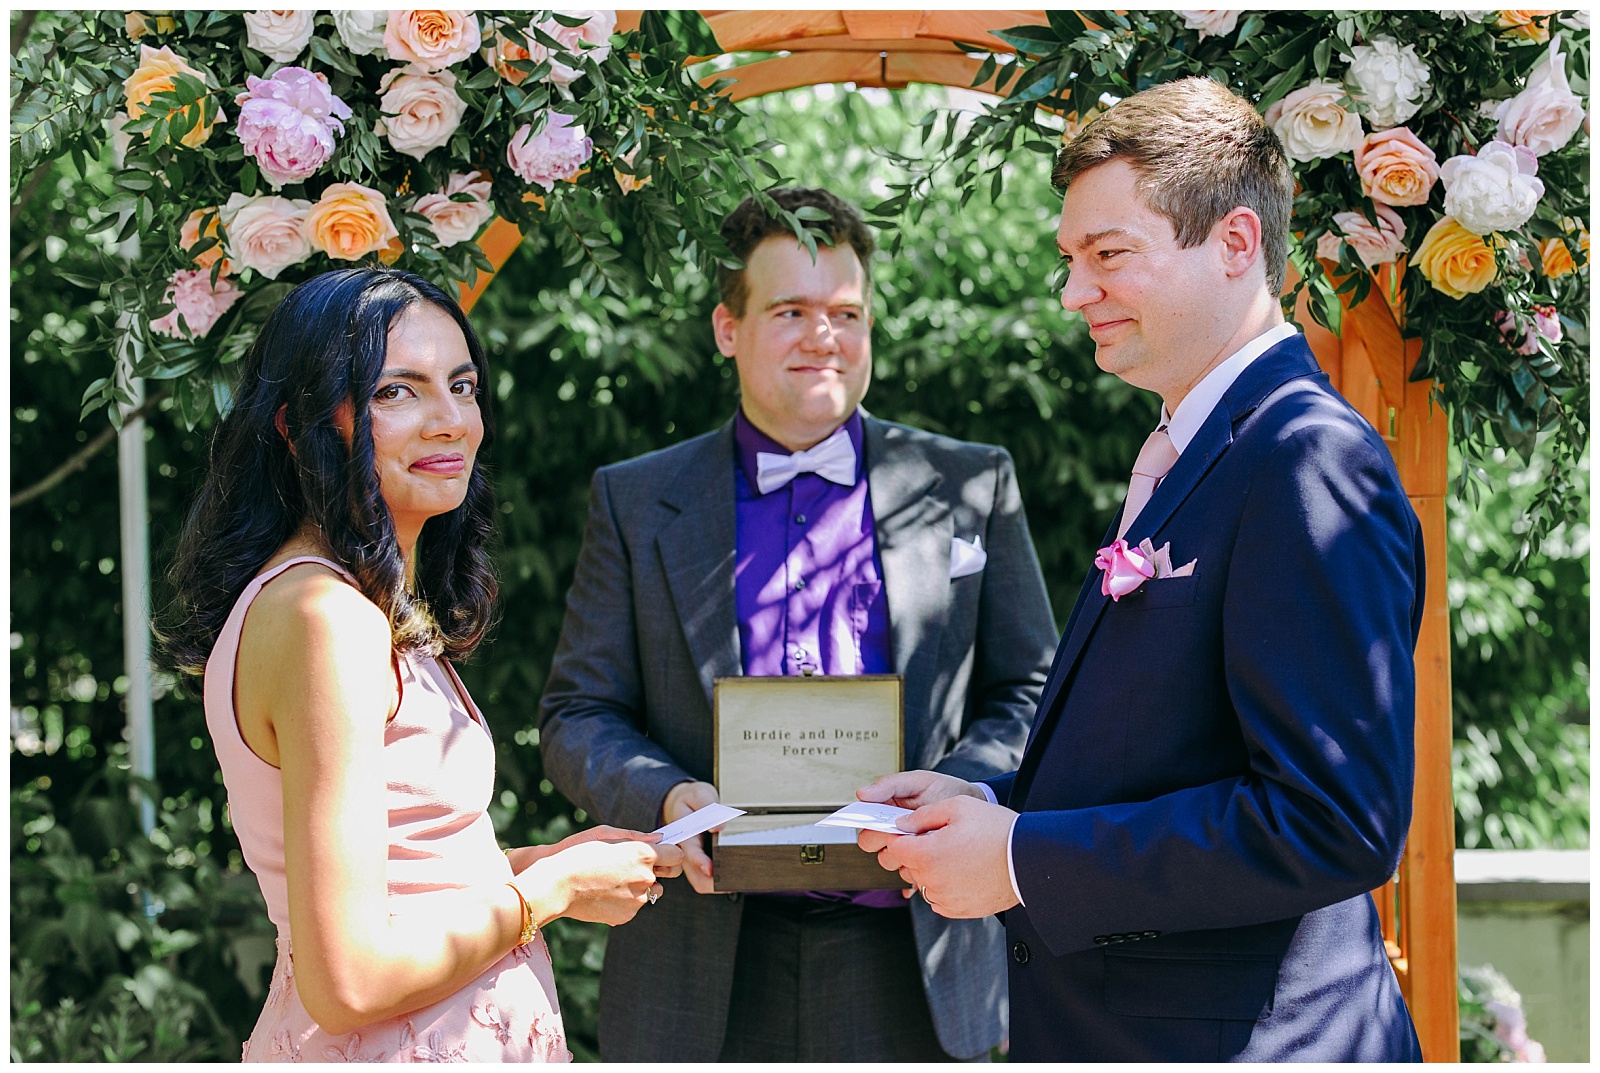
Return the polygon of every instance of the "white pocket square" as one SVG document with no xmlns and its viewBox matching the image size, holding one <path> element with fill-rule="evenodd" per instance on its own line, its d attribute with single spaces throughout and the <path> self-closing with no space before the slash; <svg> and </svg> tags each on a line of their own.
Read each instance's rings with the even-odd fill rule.
<svg viewBox="0 0 1600 1073">
<path fill-rule="evenodd" d="M 1192 576 L 1198 560 L 1192 560 L 1186 564 L 1175 569 L 1171 563 L 1170 542 L 1165 544 L 1160 549 L 1155 549 L 1151 540 L 1147 538 L 1140 543 L 1140 550 L 1156 569 L 1155 579 L 1162 579 Z"/>
<path fill-rule="evenodd" d="M 981 545 L 981 537 L 975 535 L 970 543 L 958 537 L 952 537 L 949 578 L 952 580 L 979 572 L 985 568 L 987 556 Z"/>
</svg>

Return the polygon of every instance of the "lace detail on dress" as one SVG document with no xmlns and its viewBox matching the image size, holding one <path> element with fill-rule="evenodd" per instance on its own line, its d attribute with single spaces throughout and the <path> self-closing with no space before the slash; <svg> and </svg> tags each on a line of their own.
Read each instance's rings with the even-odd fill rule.
<svg viewBox="0 0 1600 1073">
<path fill-rule="evenodd" d="M 300 1046 L 287 1030 L 283 1030 L 273 1037 L 270 1047 L 271 1054 L 284 1056 L 291 1062 L 300 1062 Z"/>
<path fill-rule="evenodd" d="M 511 1028 L 502 1015 L 496 1004 L 491 1001 L 473 1005 L 471 1012 L 472 1019 L 478 1024 L 495 1032 L 498 1042 L 502 1045 L 508 1044 L 512 1037 Z"/>
<path fill-rule="evenodd" d="M 446 1047 L 442 1031 L 435 1030 L 429 1034 L 427 1044 L 416 1045 L 413 1052 L 416 1060 L 437 1063 L 463 1063 L 467 1061 L 464 1043 L 455 1047 Z"/>
<path fill-rule="evenodd" d="M 559 1062 L 570 1061 L 572 1056 L 564 1045 L 564 1031 L 561 1018 L 554 1011 L 535 1013 L 528 1037 L 528 1043 L 533 1052 L 533 1060 L 547 1062 Z"/>
<path fill-rule="evenodd" d="M 381 1052 L 375 1056 L 369 1057 L 362 1052 L 362 1042 L 359 1033 L 351 1033 L 342 1047 L 328 1046 L 324 1047 L 324 1056 L 329 1061 L 351 1063 L 382 1063 L 386 1057 L 386 1052 Z"/>
</svg>

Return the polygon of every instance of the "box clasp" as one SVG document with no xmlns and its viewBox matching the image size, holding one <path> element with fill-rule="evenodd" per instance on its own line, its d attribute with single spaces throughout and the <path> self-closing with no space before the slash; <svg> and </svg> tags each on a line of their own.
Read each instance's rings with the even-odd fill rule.
<svg viewBox="0 0 1600 1073">
<path fill-rule="evenodd" d="M 820 864 L 825 862 L 825 846 L 820 844 L 812 844 L 800 846 L 800 860 L 802 864 Z"/>
</svg>

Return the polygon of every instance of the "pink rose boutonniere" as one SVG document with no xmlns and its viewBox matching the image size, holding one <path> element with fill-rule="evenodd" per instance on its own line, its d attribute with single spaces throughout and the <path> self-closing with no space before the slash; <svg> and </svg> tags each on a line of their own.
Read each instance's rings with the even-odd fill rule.
<svg viewBox="0 0 1600 1073">
<path fill-rule="evenodd" d="M 1136 547 L 1130 547 L 1124 539 L 1120 538 L 1112 544 L 1099 550 L 1094 564 L 1103 571 L 1102 594 L 1111 596 L 1114 602 L 1135 591 L 1151 578 L 1162 579 L 1187 577 L 1193 575 L 1198 560 L 1193 560 L 1177 569 L 1172 566 L 1170 542 L 1157 549 L 1147 537 Z"/>
<path fill-rule="evenodd" d="M 1125 539 L 1119 538 L 1110 545 L 1099 550 L 1094 564 L 1103 571 L 1102 584 L 1102 594 L 1111 596 L 1115 602 L 1138 589 L 1145 581 L 1155 576 L 1156 572 L 1153 562 L 1138 549 L 1130 547 Z"/>
</svg>

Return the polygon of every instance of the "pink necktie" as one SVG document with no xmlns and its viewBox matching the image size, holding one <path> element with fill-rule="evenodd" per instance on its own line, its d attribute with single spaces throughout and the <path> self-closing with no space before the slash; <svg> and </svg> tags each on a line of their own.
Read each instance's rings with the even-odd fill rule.
<svg viewBox="0 0 1600 1073">
<path fill-rule="evenodd" d="M 1148 502 L 1158 485 L 1177 460 L 1178 453 L 1163 424 L 1147 438 L 1136 459 L 1118 531 L 1119 539 L 1123 537 Z"/>
</svg>

